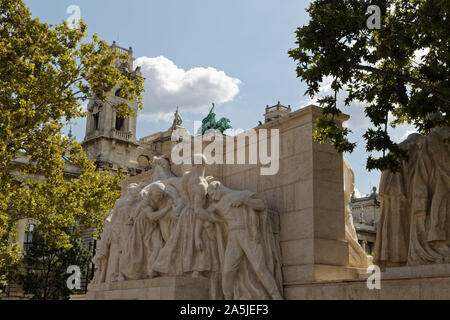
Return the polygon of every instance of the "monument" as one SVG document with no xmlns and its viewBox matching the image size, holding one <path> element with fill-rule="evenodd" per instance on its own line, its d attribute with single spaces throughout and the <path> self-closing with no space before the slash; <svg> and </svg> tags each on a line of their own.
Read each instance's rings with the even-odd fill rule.
<svg viewBox="0 0 450 320">
<path fill-rule="evenodd" d="M 97 267 L 95 277 L 89 286 L 87 299 L 395 299 L 450 298 L 450 225 L 449 196 L 450 192 L 449 145 L 443 140 L 450 136 L 448 128 L 437 128 L 428 136 L 413 135 L 400 145 L 409 150 L 409 158 L 397 173 L 383 172 L 380 184 L 380 196 L 382 215 L 378 231 L 375 258 L 368 257 L 359 245 L 348 204 L 354 188 L 354 173 L 349 165 L 331 145 L 314 143 L 312 136 L 316 119 L 323 116 L 321 107 L 309 106 L 259 125 L 256 130 L 269 129 L 267 145 L 261 145 L 261 138 L 251 140 L 251 130 L 230 138 L 233 148 L 215 149 L 216 156 L 229 160 L 244 155 L 244 159 L 250 159 L 253 146 L 270 146 L 271 155 L 277 155 L 279 168 L 275 174 L 263 175 L 261 170 L 267 163 L 249 161 L 243 164 L 230 164 L 225 161 L 208 165 L 204 155 L 195 152 L 190 164 L 177 164 L 169 154 L 153 158 L 151 171 L 129 178 L 121 183 L 123 195 L 108 216 L 94 261 Z M 383 271 L 378 277 L 382 288 L 368 285 L 373 270 L 377 271 L 373 264 L 380 266 Z M 349 118 L 345 114 L 335 119 L 339 126 Z M 201 140 L 200 145 L 204 150 L 214 142 Z M 273 147 L 275 142 L 280 141 L 279 150 Z M 190 137 L 194 142 L 203 137 Z"/>
<path fill-rule="evenodd" d="M 167 160 L 157 159 L 154 180 L 162 179 L 145 185 L 129 184 L 123 197 L 118 200 L 105 225 L 98 251 L 94 259 L 98 266 L 93 285 L 117 283 L 124 281 L 150 279 L 159 277 L 186 278 L 192 283 L 199 279 L 199 283 L 204 284 L 204 290 L 198 298 L 207 297 L 214 299 L 282 299 L 281 256 L 279 243 L 275 239 L 272 223 L 275 212 L 269 211 L 264 200 L 256 198 L 254 192 L 232 190 L 225 187 L 218 181 L 207 182 L 213 177 L 205 177 L 206 159 L 201 155 L 195 155 L 201 159 L 201 164 L 193 166 L 180 177 L 176 177 L 167 166 Z"/>
</svg>

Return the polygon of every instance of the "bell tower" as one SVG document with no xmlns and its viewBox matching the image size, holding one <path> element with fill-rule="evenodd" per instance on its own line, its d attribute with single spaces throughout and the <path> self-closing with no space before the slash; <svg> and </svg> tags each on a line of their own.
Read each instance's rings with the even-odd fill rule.
<svg viewBox="0 0 450 320">
<path fill-rule="evenodd" d="M 117 171 L 121 166 L 128 175 L 132 175 L 138 166 L 135 155 L 135 151 L 140 146 L 136 140 L 136 116 L 125 119 L 117 115 L 116 110 L 119 104 L 126 101 L 130 108 L 137 113 L 138 109 L 138 105 L 137 101 L 127 101 L 122 94 L 120 86 L 116 86 L 111 92 L 107 93 L 106 100 L 107 101 L 103 102 L 94 96 L 90 98 L 87 108 L 88 113 L 86 127 L 85 137 L 82 143 L 84 151 L 89 154 L 91 159 L 95 159 L 99 170 Z M 132 79 L 134 78 L 141 77 L 140 66 L 133 70 L 133 51 L 131 47 L 128 49 L 119 47 L 114 40 L 111 48 L 128 55 L 128 61 L 118 60 L 115 63 L 115 67 L 119 69 L 121 73 Z"/>
</svg>

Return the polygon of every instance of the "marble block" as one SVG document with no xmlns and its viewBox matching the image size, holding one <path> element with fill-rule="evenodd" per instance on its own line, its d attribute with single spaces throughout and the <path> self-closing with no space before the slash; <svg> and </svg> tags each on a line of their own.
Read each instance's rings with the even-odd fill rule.
<svg viewBox="0 0 450 320">
<path fill-rule="evenodd" d="M 86 300 L 208 300 L 210 296 L 210 288 L 209 279 L 203 278 L 181 277 L 161 277 L 152 279 L 123 281 L 110 283 L 90 284 Z"/>
</svg>

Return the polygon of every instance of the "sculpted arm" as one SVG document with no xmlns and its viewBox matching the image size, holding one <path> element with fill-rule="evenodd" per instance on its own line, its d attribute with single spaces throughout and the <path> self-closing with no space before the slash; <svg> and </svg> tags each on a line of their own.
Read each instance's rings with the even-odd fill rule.
<svg viewBox="0 0 450 320">
<path fill-rule="evenodd" d="M 153 211 L 150 206 L 144 209 L 144 212 L 149 219 L 152 220 L 158 220 L 162 218 L 169 210 L 171 208 L 171 204 L 169 202 L 165 207 L 157 211 Z"/>
<path fill-rule="evenodd" d="M 197 216 L 199 219 L 208 221 L 212 222 L 216 222 L 220 223 L 225 221 L 222 219 L 216 214 L 214 213 L 218 212 L 214 204 L 212 204 L 206 209 L 200 208 L 197 212 Z"/>
<path fill-rule="evenodd" d="M 264 201 L 260 199 L 248 198 L 245 202 L 246 205 L 257 211 L 260 211 L 265 209 L 266 207 L 266 205 Z"/>
<path fill-rule="evenodd" d="M 127 224 L 133 224 L 134 220 L 136 219 L 140 212 L 143 206 L 143 202 L 141 200 L 138 205 L 136 209 L 130 212 L 128 222 L 127 220 Z"/>
<path fill-rule="evenodd" d="M 261 211 L 265 209 L 266 207 L 264 200 L 255 198 L 247 197 L 249 198 L 245 198 L 239 199 L 233 202 L 232 205 L 234 207 L 239 207 L 243 205 L 245 205 L 255 210 L 256 211 Z"/>
<path fill-rule="evenodd" d="M 203 250 L 203 243 L 201 239 L 201 234 L 203 230 L 203 226 L 204 222 L 203 219 L 200 218 L 204 213 L 203 205 L 204 201 L 202 197 L 198 194 L 196 194 L 194 200 L 194 205 L 196 217 L 194 232 L 194 238 L 195 246 L 196 250 L 200 251 Z"/>
</svg>

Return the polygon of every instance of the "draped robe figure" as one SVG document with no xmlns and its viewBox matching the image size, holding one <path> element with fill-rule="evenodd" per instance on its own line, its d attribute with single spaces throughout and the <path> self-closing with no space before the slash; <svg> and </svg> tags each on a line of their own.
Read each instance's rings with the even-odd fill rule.
<svg viewBox="0 0 450 320">
<path fill-rule="evenodd" d="M 188 275 L 195 277 L 219 271 L 219 259 L 209 244 L 208 234 L 203 232 L 200 235 L 200 239 L 196 239 L 196 226 L 198 223 L 197 212 L 204 209 L 207 190 L 207 182 L 205 178 L 205 165 L 206 161 L 203 156 L 195 155 L 201 158 L 201 164 L 194 164 L 191 171 L 185 173 L 181 179 L 181 184 L 183 196 L 186 202 L 185 206 L 181 210 L 177 224 L 164 248 L 160 251 L 159 255 L 153 267 L 154 272 L 165 275 L 175 276 Z"/>
<path fill-rule="evenodd" d="M 164 158 L 160 157 L 154 157 L 152 163 L 154 167 L 153 170 L 151 178 L 150 183 L 158 181 L 162 181 L 166 180 L 175 176 L 171 171 L 170 168 L 170 164 L 168 160 Z"/>
<path fill-rule="evenodd" d="M 132 226 L 129 213 L 131 206 L 135 203 L 140 187 L 136 184 L 130 184 L 127 188 L 125 194 L 116 201 L 114 210 L 111 211 L 108 218 L 107 218 L 105 226 L 94 261 L 98 266 L 96 278 L 96 282 L 112 282 L 120 280 L 120 266 L 121 252 L 125 249 L 124 245 L 130 233 Z"/>
<path fill-rule="evenodd" d="M 120 261 L 124 259 L 124 254 L 127 249 L 126 247 L 127 241 L 132 231 L 134 221 L 131 213 L 138 199 L 139 193 L 141 191 L 141 187 L 137 183 L 132 183 L 126 187 L 125 195 L 116 201 L 114 209 L 116 222 L 115 220 L 112 237 L 118 244 L 119 250 L 119 257 L 118 262 L 114 264 L 117 274 L 117 278 L 112 281 L 118 281 L 123 280 L 120 270 L 120 265 L 125 263 Z"/>
<path fill-rule="evenodd" d="M 215 299 L 231 298 L 236 299 L 280 299 L 282 291 L 281 254 L 278 240 L 276 233 L 279 228 L 278 214 L 269 211 L 263 201 L 250 191 L 235 191 L 222 187 L 218 196 L 213 192 L 208 195 L 208 184 L 214 177 L 205 177 L 206 158 L 202 155 L 194 155 L 196 159 L 200 158 L 201 164 L 178 167 L 180 177 L 174 174 L 168 160 L 164 158 L 155 158 L 153 162 L 154 166 L 150 182 L 129 185 L 124 195 L 117 201 L 106 222 L 104 231 L 94 260 L 98 267 L 93 283 L 154 278 L 158 276 L 184 276 L 209 278 L 210 298 Z M 236 222 L 244 227 L 237 232 L 229 226 Z M 211 184 L 216 186 L 218 181 Z"/>
<path fill-rule="evenodd" d="M 96 267 L 96 270 L 94 276 L 93 283 L 97 284 L 100 283 L 104 283 L 106 280 L 108 261 L 110 255 L 111 237 L 110 239 L 111 227 L 111 221 L 114 211 L 112 209 L 109 213 L 107 218 L 105 222 L 104 228 L 99 241 L 98 241 L 95 255 L 92 260 Z"/>
<path fill-rule="evenodd" d="M 366 268 L 372 263 L 367 256 L 365 252 L 358 242 L 356 230 L 353 223 L 353 219 L 349 205 L 351 198 L 351 194 L 353 193 L 355 180 L 354 173 L 350 165 L 346 159 L 344 159 L 344 176 L 345 214 L 345 237 L 349 245 L 349 264 L 351 267 Z"/>
<path fill-rule="evenodd" d="M 151 268 L 159 253 L 159 250 L 164 246 L 164 241 L 159 223 L 159 221 L 165 218 L 171 220 L 172 200 L 166 193 L 164 183 L 156 182 L 145 187 L 140 194 L 141 199 L 136 209 L 136 216 L 132 230 L 126 242 L 126 250 L 122 253 L 122 257 L 120 267 L 120 271 L 125 279 L 141 279 L 150 278 L 154 276 Z M 167 229 L 164 229 L 165 232 L 171 232 Z M 169 223 L 167 223 L 166 227 L 169 228 Z"/>
<path fill-rule="evenodd" d="M 374 263 L 382 268 L 400 266 L 407 264 L 410 238 L 412 182 L 414 175 L 422 137 L 418 134 L 411 134 L 405 141 L 399 144 L 400 147 L 408 150 L 409 157 L 409 161 L 402 161 L 400 172 L 383 171 L 381 176 L 379 190 L 379 199 L 381 203 L 381 212 L 376 239 L 374 259 Z"/>
<path fill-rule="evenodd" d="M 439 127 L 434 129 L 429 135 L 424 138 L 421 151 L 417 162 L 416 171 L 413 182 L 412 206 L 412 217 L 410 243 L 408 255 L 408 265 L 415 265 L 433 263 L 450 263 L 450 144 L 444 140 L 450 137 L 450 127 Z"/>
<path fill-rule="evenodd" d="M 106 269 L 105 282 L 109 283 L 117 281 L 119 276 L 120 247 L 120 241 L 119 239 L 121 223 L 115 210 L 111 219 L 110 227 L 108 229 L 107 236 L 105 240 L 108 242 L 109 249 L 109 253 L 108 260 L 106 264 Z"/>
<path fill-rule="evenodd" d="M 263 200 L 255 198 L 255 193 L 250 191 L 237 191 L 226 188 L 216 180 L 208 185 L 208 195 L 216 201 L 208 208 L 208 212 L 216 212 L 227 221 L 227 242 L 224 256 L 222 274 L 222 285 L 225 299 L 282 299 L 281 292 L 282 288 L 281 269 L 281 264 L 278 245 L 273 234 L 267 208 Z"/>
</svg>

